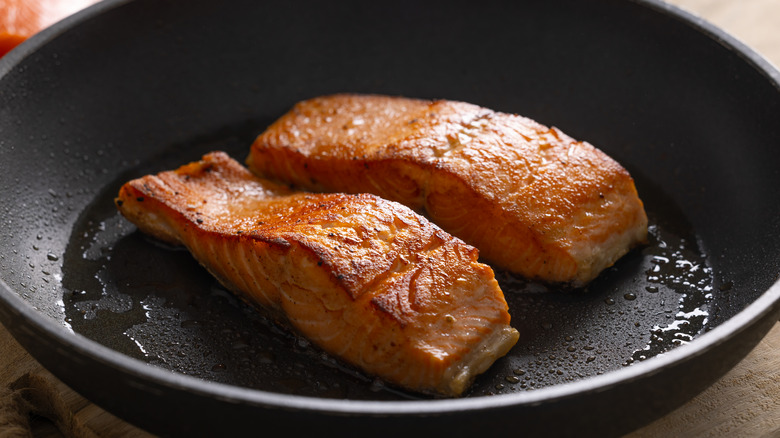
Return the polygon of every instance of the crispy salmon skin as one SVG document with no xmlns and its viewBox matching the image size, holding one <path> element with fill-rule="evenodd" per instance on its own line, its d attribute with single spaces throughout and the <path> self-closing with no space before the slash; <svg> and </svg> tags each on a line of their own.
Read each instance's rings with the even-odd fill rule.
<svg viewBox="0 0 780 438">
<path fill-rule="evenodd" d="M 621 165 L 589 143 L 574 140 L 557 129 L 547 127 L 525 117 L 497 112 L 467 103 L 442 100 L 434 101 L 385 96 L 340 94 L 301 101 L 257 138 L 246 161 L 253 173 L 312 191 L 371 193 L 400 202 L 428 216 L 437 225 L 477 247 L 487 262 L 535 280 L 583 286 L 638 244 L 646 241 L 647 217 L 631 176 Z"/>
<path fill-rule="evenodd" d="M 477 261 L 479 251 L 445 232 L 403 205 L 371 195 L 305 194 L 253 176 L 247 169 L 221 151 L 176 169 L 126 182 L 115 201 L 119 211 L 142 231 L 169 243 L 185 245 L 195 258 L 228 288 L 335 357 L 385 381 L 410 390 L 446 396 L 461 396 L 477 375 L 510 350 L 518 339 L 518 332 L 511 326 L 506 302 L 491 268 Z"/>
</svg>

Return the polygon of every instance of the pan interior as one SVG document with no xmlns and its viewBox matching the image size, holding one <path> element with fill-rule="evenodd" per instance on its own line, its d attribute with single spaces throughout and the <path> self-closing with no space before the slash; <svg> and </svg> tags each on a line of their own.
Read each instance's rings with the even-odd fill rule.
<svg viewBox="0 0 780 438">
<path fill-rule="evenodd" d="M 150 364 L 212 381 L 275 392 L 320 397 L 387 400 L 421 397 L 389 387 L 342 364 L 302 339 L 280 329 L 222 288 L 185 250 L 167 247 L 141 234 L 115 210 L 112 201 L 124 179 L 120 178 L 107 185 L 81 214 L 72 233 L 62 263 L 63 321 L 75 332 Z M 467 395 L 480 396 L 530 390 L 568 382 L 608 372 L 657 355 L 688 342 L 708 328 L 714 280 L 705 251 L 683 214 L 660 189 L 639 180 L 651 222 L 649 244 L 631 252 L 584 290 L 555 290 L 500 271 L 496 273 L 510 307 L 514 325 L 522 335 L 516 347 L 478 379 Z M 238 128 L 170 147 L 165 153 L 132 169 L 124 178 L 176 167 L 212 150 L 225 150 L 238 160 L 245 157 L 255 129 L 243 132 Z"/>
</svg>

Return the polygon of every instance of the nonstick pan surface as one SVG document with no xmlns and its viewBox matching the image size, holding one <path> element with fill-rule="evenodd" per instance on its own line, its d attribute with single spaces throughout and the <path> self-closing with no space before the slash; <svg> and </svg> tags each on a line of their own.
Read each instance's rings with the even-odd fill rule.
<svg viewBox="0 0 780 438">
<path fill-rule="evenodd" d="M 282 429 L 290 433 L 397 435 L 409 430 L 457 435 L 512 431 L 549 436 L 577 434 L 619 435 L 673 410 L 717 379 L 741 359 L 775 323 L 780 312 L 780 171 L 780 89 L 778 72 L 744 46 L 718 30 L 660 2 L 615 1 L 384 3 L 355 2 L 321 3 L 122 1 L 107 0 L 33 37 L 0 62 L 0 280 L 0 315 L 5 326 L 39 361 L 70 386 L 117 415 L 157 434 L 206 434 Z M 622 163 L 633 175 L 651 221 L 649 244 L 630 253 L 584 290 L 557 290 L 497 272 L 521 338 L 516 347 L 481 377 L 463 399 L 439 400 L 399 391 L 351 369 L 264 320 L 223 289 L 184 251 L 160 245 L 140 234 L 117 214 L 111 201 L 121 184 L 130 178 L 175 167 L 218 148 L 243 161 L 254 137 L 299 100 L 339 91 L 454 99 L 527 116 L 594 144 Z"/>
</svg>

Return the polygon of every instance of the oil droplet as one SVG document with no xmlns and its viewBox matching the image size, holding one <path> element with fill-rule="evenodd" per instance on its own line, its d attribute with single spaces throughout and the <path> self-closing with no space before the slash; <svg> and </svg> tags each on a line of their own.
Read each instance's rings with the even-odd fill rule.
<svg viewBox="0 0 780 438">
<path fill-rule="evenodd" d="M 636 299 L 637 298 L 636 294 L 632 293 L 629 292 L 629 293 L 624 294 L 624 298 L 627 300 L 632 301 Z"/>
<path fill-rule="evenodd" d="M 51 261 L 58 261 L 59 259 L 59 258 L 56 254 L 50 253 L 47 254 L 47 259 Z"/>
<path fill-rule="evenodd" d="M 265 351 L 261 351 L 258 355 L 257 359 L 258 363 L 267 364 L 273 363 L 275 359 L 273 354 L 269 352 Z"/>
<path fill-rule="evenodd" d="M 615 304 L 615 300 L 611 298 L 607 298 L 603 301 L 608 305 L 613 305 Z"/>
</svg>

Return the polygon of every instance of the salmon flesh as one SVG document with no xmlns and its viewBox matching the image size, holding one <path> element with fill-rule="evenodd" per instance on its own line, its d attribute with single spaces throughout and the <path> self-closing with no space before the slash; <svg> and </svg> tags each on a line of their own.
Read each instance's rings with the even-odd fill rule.
<svg viewBox="0 0 780 438">
<path fill-rule="evenodd" d="M 226 287 L 334 357 L 384 381 L 409 390 L 446 396 L 461 396 L 476 377 L 512 348 L 520 335 L 510 324 L 507 303 L 490 267 L 478 262 L 478 251 L 401 204 L 366 194 L 312 194 L 295 192 L 284 186 L 253 176 L 250 171 L 224 153 L 215 152 L 175 170 L 144 176 L 124 184 L 115 201 L 119 211 L 142 231 L 168 243 L 182 245 Z"/>
<path fill-rule="evenodd" d="M 257 138 L 246 161 L 252 172 L 311 191 L 358 193 L 370 193 L 405 204 L 419 212 L 450 233 L 477 247 L 487 262 L 537 281 L 584 286 L 635 246 L 647 240 L 647 216 L 630 174 L 617 162 L 589 143 L 577 141 L 559 131 L 518 115 L 497 112 L 467 103 L 442 100 L 434 101 L 385 96 L 341 94 L 316 98 L 298 103 Z"/>
</svg>

